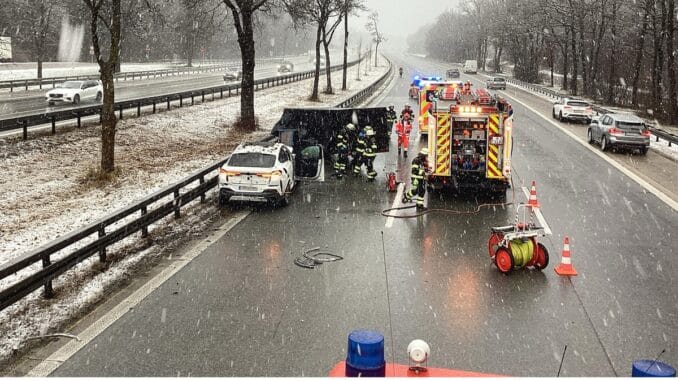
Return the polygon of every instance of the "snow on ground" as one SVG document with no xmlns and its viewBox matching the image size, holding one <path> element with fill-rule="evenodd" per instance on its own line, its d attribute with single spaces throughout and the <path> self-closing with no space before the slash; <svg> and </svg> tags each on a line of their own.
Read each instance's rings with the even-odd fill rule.
<svg viewBox="0 0 678 381">
<path fill-rule="evenodd" d="M 240 98 L 235 97 L 118 122 L 116 139 L 116 164 L 122 171 L 115 183 L 95 188 L 83 181 L 89 169 L 98 163 L 100 127 L 76 129 L 53 136 L 24 141 L 16 140 L 0 140 L 0 192 L 3 207 L 0 211 L 0 263 L 4 263 L 75 229 L 92 222 L 183 178 L 228 154 L 239 142 L 266 137 L 286 106 L 311 106 L 334 105 L 377 79 L 389 68 L 382 66 L 371 71 L 359 82 L 354 80 L 356 68 L 349 70 L 349 90 L 331 95 L 321 94 L 322 103 L 307 101 L 313 80 L 307 80 L 284 86 L 258 91 L 255 97 L 255 105 L 261 128 L 248 136 L 234 131 L 231 127 L 238 114 Z M 0 331 L 8 333 L 0 343 L 0 360 L 8 358 L 25 344 L 28 337 L 42 335 L 60 328 L 102 298 L 106 291 L 125 279 L 145 263 L 154 263 L 185 237 L 198 234 L 218 212 L 211 197 L 211 206 L 200 208 L 198 202 L 182 211 L 183 217 L 180 224 L 171 224 L 172 216 L 150 228 L 150 239 L 138 239 L 138 234 L 109 248 L 110 263 L 100 265 L 96 256 L 56 280 L 55 288 L 59 296 L 52 300 L 45 300 L 36 292 L 0 313 Z M 333 85 L 341 89 L 341 71 L 333 73 Z M 0 282 L 0 290 L 20 277 L 20 273 Z M 148 247 L 153 241 L 163 243 Z M 323 88 L 324 75 L 319 84 Z"/>
</svg>

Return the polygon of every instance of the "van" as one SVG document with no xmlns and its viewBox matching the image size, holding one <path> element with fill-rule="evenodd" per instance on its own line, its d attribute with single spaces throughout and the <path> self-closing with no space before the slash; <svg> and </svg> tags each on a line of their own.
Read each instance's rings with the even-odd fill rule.
<svg viewBox="0 0 678 381">
<path fill-rule="evenodd" d="M 465 74 L 477 74 L 477 60 L 466 60 L 463 69 Z"/>
</svg>

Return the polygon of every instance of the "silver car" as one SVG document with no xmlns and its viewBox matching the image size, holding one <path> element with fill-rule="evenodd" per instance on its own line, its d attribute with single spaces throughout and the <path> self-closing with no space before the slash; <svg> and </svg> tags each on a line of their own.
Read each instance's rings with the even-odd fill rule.
<svg viewBox="0 0 678 381">
<path fill-rule="evenodd" d="M 630 113 L 620 113 L 616 114 L 603 114 L 597 119 L 592 120 L 587 132 L 587 139 L 590 144 L 599 143 L 603 151 L 613 148 L 623 148 L 639 150 L 640 154 L 645 155 L 650 147 L 650 132 L 642 119 Z"/>
</svg>

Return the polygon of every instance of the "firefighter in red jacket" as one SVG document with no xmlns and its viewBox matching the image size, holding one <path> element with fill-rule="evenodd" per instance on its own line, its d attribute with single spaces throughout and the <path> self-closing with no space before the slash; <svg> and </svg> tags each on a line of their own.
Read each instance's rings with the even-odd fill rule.
<svg viewBox="0 0 678 381">
<path fill-rule="evenodd" d="M 411 123 L 405 123 L 402 121 L 398 121 L 396 124 L 396 132 L 398 136 L 398 156 L 401 152 L 401 147 L 404 151 L 404 157 L 408 157 L 407 156 L 409 145 L 409 135 L 411 131 Z"/>
</svg>

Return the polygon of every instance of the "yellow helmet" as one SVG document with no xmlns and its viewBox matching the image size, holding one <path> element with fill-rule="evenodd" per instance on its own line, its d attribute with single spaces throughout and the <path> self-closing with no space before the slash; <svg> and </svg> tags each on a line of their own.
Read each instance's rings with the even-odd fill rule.
<svg viewBox="0 0 678 381">
<path fill-rule="evenodd" d="M 375 134 L 374 130 L 370 126 L 366 126 L 365 128 L 365 132 L 366 136 L 374 136 Z"/>
<path fill-rule="evenodd" d="M 355 125 L 351 123 L 349 123 L 346 125 L 346 129 L 351 131 L 355 130 Z"/>
<path fill-rule="evenodd" d="M 419 154 L 423 156 L 427 156 L 429 155 L 429 151 L 428 148 L 422 148 Z"/>
</svg>

